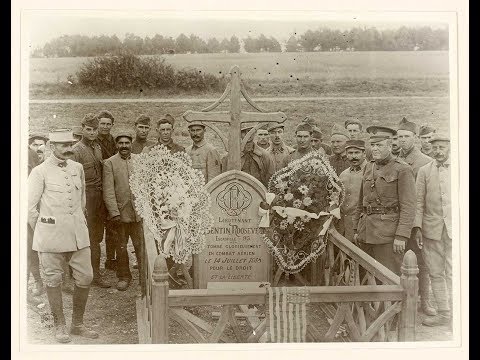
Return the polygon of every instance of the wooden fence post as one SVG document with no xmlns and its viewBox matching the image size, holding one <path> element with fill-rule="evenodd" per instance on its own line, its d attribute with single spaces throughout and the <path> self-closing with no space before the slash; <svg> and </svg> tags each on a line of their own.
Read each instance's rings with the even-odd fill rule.
<svg viewBox="0 0 480 360">
<path fill-rule="evenodd" d="M 408 250 L 404 256 L 401 271 L 400 283 L 404 290 L 404 298 L 402 304 L 402 310 L 400 314 L 398 333 L 398 341 L 415 341 L 415 333 L 417 310 L 418 280 L 417 275 L 419 271 L 417 264 L 417 260 L 416 256 L 412 250 Z"/>
<path fill-rule="evenodd" d="M 166 262 L 162 255 L 158 255 L 155 260 L 152 276 L 153 281 L 151 294 L 152 298 L 152 344 L 164 344 L 168 343 L 168 331 L 169 327 L 168 302 L 169 287 L 168 276 L 168 270 Z"/>
</svg>

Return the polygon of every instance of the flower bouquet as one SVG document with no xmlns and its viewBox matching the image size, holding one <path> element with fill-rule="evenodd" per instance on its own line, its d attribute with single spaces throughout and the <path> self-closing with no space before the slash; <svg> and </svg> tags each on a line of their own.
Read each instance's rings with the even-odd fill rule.
<svg viewBox="0 0 480 360">
<path fill-rule="evenodd" d="M 209 212 L 210 204 L 210 195 L 205 189 L 205 180 L 201 171 L 192 168 L 191 158 L 184 152 L 171 153 L 164 145 L 157 145 L 147 153 L 142 153 L 135 156 L 133 162 L 133 172 L 130 178 L 130 185 L 135 198 L 135 205 L 138 212 L 153 235 L 156 242 L 159 246 L 158 251 L 166 257 L 172 256 L 174 261 L 182 264 L 186 263 L 191 255 L 200 253 L 205 248 L 205 235 L 210 229 L 213 223 L 213 219 Z"/>
<path fill-rule="evenodd" d="M 264 211 L 268 211 L 269 225 L 265 232 L 264 239 L 269 250 L 275 258 L 279 266 L 287 273 L 296 273 L 300 271 L 311 261 L 315 259 L 324 252 L 326 246 L 325 235 L 331 223 L 333 217 L 339 218 L 340 214 L 339 207 L 343 201 L 345 192 L 342 184 L 328 160 L 323 154 L 317 151 L 312 151 L 300 159 L 290 162 L 286 167 L 276 172 L 271 178 L 268 185 L 268 191 L 275 196 L 270 196 L 271 202 L 266 207 L 263 203 Z"/>
</svg>

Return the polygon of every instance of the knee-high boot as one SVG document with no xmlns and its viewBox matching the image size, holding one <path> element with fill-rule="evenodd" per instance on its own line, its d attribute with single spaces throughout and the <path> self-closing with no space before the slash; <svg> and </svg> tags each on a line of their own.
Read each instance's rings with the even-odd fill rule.
<svg viewBox="0 0 480 360">
<path fill-rule="evenodd" d="M 432 305 L 430 301 L 430 279 L 429 275 L 428 270 L 425 265 L 421 265 L 423 266 L 419 266 L 419 272 L 418 276 L 419 280 L 419 291 L 421 308 L 424 314 L 431 316 L 435 316 L 437 313 L 436 309 Z"/>
<path fill-rule="evenodd" d="M 94 331 L 87 328 L 83 323 L 83 316 L 85 311 L 86 303 L 88 299 L 89 287 L 85 288 L 79 287 L 75 285 L 73 296 L 73 306 L 72 321 L 70 333 L 72 334 L 94 339 L 98 337 L 98 333 Z"/>
<path fill-rule="evenodd" d="M 47 286 L 46 289 L 48 299 L 51 311 L 54 319 L 55 331 L 55 337 L 58 342 L 65 343 L 71 341 L 66 328 L 65 318 L 63 310 L 63 303 L 61 287 L 62 286 L 52 287 Z"/>
</svg>

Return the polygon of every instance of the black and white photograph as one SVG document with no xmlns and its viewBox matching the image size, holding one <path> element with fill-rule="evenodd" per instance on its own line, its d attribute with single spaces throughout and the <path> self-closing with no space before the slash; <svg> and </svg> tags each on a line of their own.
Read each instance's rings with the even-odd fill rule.
<svg viewBox="0 0 480 360">
<path fill-rule="evenodd" d="M 31 9 L 21 11 L 19 129 L 16 139 L 19 164 L 18 266 L 14 271 L 18 278 L 20 343 L 30 347 L 49 345 L 48 349 L 95 345 L 130 345 L 128 349 L 149 345 L 235 344 L 257 347 L 261 344 L 298 343 L 335 346 L 428 346 L 453 347 L 465 340 L 462 333 L 461 244 L 469 238 L 460 232 L 459 168 L 460 136 L 458 101 L 458 18 L 454 12 L 339 12 L 266 10 L 251 11 L 76 9 Z"/>
</svg>

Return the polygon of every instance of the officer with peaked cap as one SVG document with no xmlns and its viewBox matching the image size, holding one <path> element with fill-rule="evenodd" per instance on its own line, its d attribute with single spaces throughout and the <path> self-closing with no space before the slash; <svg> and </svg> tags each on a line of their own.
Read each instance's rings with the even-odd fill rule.
<svg viewBox="0 0 480 360">
<path fill-rule="evenodd" d="M 358 205 L 353 220 L 354 238 L 362 249 L 385 266 L 400 276 L 400 267 L 405 249 L 412 230 L 415 213 L 415 182 L 412 169 L 403 161 L 391 155 L 391 136 L 395 133 L 392 129 L 380 126 L 372 126 L 366 129 L 370 136 L 369 140 L 372 150 L 373 160 L 366 164 L 362 180 Z"/>
<path fill-rule="evenodd" d="M 295 152 L 295 149 L 285 144 L 284 139 L 284 124 L 280 123 L 275 123 L 273 122 L 268 125 L 268 130 L 271 144 L 266 150 L 272 159 L 274 163 L 274 172 L 275 172 L 288 165 L 291 160 L 291 153 Z"/>
<path fill-rule="evenodd" d="M 345 153 L 345 146 L 348 139 L 349 141 L 349 135 L 345 129 L 341 127 L 336 124 L 335 123 L 332 129 L 330 141 L 331 141 L 331 147 L 333 154 L 329 158 L 330 163 L 335 170 L 338 176 L 344 170 L 350 166 Z"/>
<path fill-rule="evenodd" d="M 132 154 L 138 154 L 142 152 L 145 146 L 149 146 L 155 144 L 155 142 L 148 139 L 148 135 L 150 131 L 151 121 L 150 117 L 144 114 L 142 114 L 137 117 L 134 124 L 135 132 L 135 137 L 132 143 Z"/>
<path fill-rule="evenodd" d="M 434 136 L 436 132 L 436 129 L 428 125 L 422 125 L 419 129 L 419 136 L 421 143 L 421 152 L 424 154 L 433 158 L 432 153 L 432 146 L 430 142 L 430 141 Z"/>
<path fill-rule="evenodd" d="M 97 338 L 98 334 L 86 327 L 83 323 L 83 317 L 93 274 L 91 259 L 89 234 L 84 213 L 86 204 L 85 185 L 85 176 L 83 166 L 77 162 L 70 160 L 73 154 L 72 145 L 75 141 L 70 129 L 60 129 L 49 133 L 52 155 L 41 164 L 33 169 L 28 179 L 28 219 L 30 226 L 34 229 L 33 250 L 38 251 L 44 274 L 47 294 L 54 321 L 56 341 L 64 343 L 70 341 L 69 333 L 66 328 L 61 287 L 63 274 L 66 263 L 72 268 L 75 287 L 73 294 L 73 309 L 70 333 L 90 338 Z"/>
</svg>

